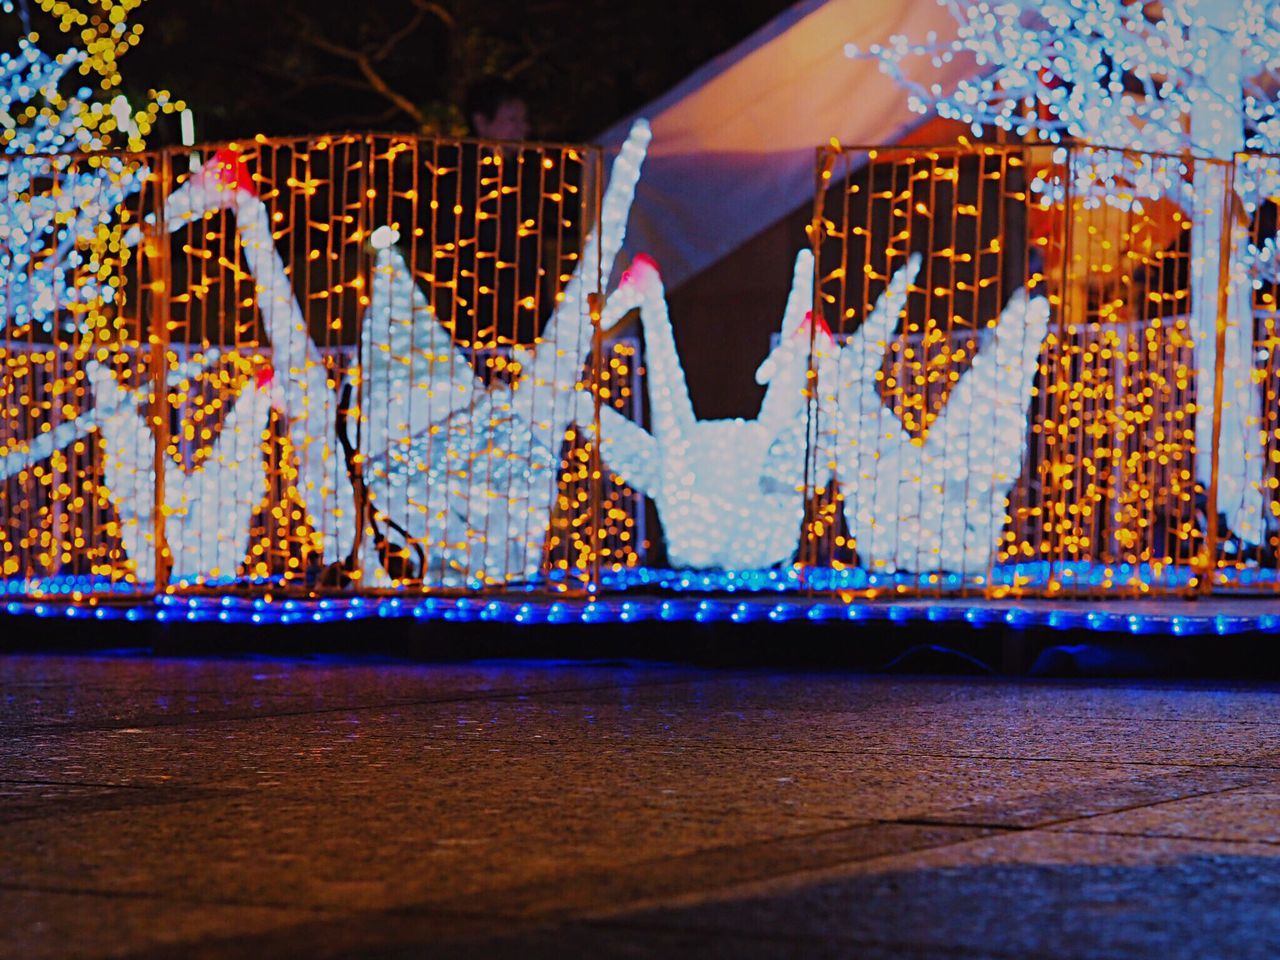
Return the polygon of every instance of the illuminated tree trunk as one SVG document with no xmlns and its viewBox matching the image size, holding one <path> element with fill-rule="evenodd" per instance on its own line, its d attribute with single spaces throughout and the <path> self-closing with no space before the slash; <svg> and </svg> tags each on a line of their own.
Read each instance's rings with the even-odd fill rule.
<svg viewBox="0 0 1280 960">
<path fill-rule="evenodd" d="M 1259 542 L 1264 533 L 1263 500 L 1260 487 L 1262 446 L 1255 435 L 1260 418 L 1258 391 L 1252 380 L 1253 323 L 1251 287 L 1242 256 L 1247 239 L 1230 179 L 1235 155 L 1244 148 L 1241 53 L 1223 31 L 1231 22 L 1236 0 L 1209 0 L 1199 6 L 1205 20 L 1189 29 L 1203 32 L 1207 50 L 1204 87 L 1193 98 L 1190 113 L 1191 139 L 1198 155 L 1209 161 L 1196 163 L 1193 176 L 1191 314 L 1197 352 L 1196 479 L 1208 489 L 1212 468 L 1212 430 L 1220 300 L 1225 303 L 1224 321 L 1223 390 L 1218 465 L 1217 509 L 1224 514 L 1231 530 L 1246 541 Z M 1220 287 L 1227 284 L 1225 302 L 1220 297 Z M 1224 246 L 1229 259 L 1223 263 Z"/>
</svg>

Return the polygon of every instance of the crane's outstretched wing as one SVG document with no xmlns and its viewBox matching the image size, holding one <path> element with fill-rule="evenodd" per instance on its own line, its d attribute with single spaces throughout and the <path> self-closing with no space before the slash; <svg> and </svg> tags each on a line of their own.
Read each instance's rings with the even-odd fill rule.
<svg viewBox="0 0 1280 960">
<path fill-rule="evenodd" d="M 235 399 L 219 433 L 202 465 L 190 473 L 176 466 L 165 472 L 166 541 L 172 557 L 171 577 L 175 580 L 236 576 L 245 557 L 251 517 L 267 492 L 260 440 L 271 401 L 268 392 L 256 388 L 250 380 Z M 154 468 L 154 437 L 146 420 L 138 413 L 135 395 L 121 387 L 109 369 L 91 360 L 86 368 L 97 408 L 97 427 L 104 443 L 103 465 L 106 483 L 121 520 L 120 535 L 139 581 L 155 579 Z"/>
<path fill-rule="evenodd" d="M 602 406 L 600 412 L 602 440 L 601 457 L 607 468 L 622 478 L 627 485 L 650 497 L 656 496 L 661 483 L 661 471 L 656 440 L 637 424 L 611 407 Z"/>
<path fill-rule="evenodd" d="M 449 331 L 440 323 L 397 248 L 389 243 L 377 251 L 370 287 L 370 303 L 361 328 L 360 365 L 355 381 L 360 389 L 361 423 L 361 448 L 366 457 L 376 458 L 470 406 L 475 395 L 485 390 L 469 361 L 455 345 Z"/>
<path fill-rule="evenodd" d="M 923 486 L 937 502 L 930 506 L 938 512 L 934 523 L 922 522 L 922 527 L 931 528 L 939 567 L 960 572 L 979 572 L 985 568 L 1004 526 L 1010 489 L 1020 476 L 1027 435 L 1030 392 L 1049 322 L 1050 308 L 1045 297 L 1031 297 L 1024 288 L 1013 295 L 999 317 L 989 342 L 975 355 L 972 365 L 952 391 L 945 407 L 931 427 L 920 454 Z"/>
</svg>

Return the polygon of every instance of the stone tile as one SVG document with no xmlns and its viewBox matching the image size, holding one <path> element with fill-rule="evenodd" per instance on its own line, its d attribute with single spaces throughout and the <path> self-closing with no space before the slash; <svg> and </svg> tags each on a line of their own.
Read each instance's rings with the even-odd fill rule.
<svg viewBox="0 0 1280 960">
<path fill-rule="evenodd" d="M 615 867 L 590 867 L 557 877 L 394 910 L 370 910 L 256 934 L 140 953 L 136 959 L 240 957 L 310 957 L 615 956 L 687 956 L 697 949 L 705 956 L 708 945 L 699 935 L 612 922 L 574 922 L 573 916 L 627 904 L 700 895 L 733 884 L 963 841 L 982 832 L 962 828 L 870 825 L 751 844 L 716 847 L 680 856 Z M 824 947 L 820 941 L 792 939 L 786 931 L 764 936 L 718 938 L 718 956 L 808 955 L 835 956 L 832 950 L 859 947 L 859 956 L 892 956 L 869 943 L 835 942 Z"/>
<path fill-rule="evenodd" d="M 1061 826 L 1065 830 L 1139 836 L 1181 838 L 1275 844 L 1280 846 L 1280 783 L 1270 783 L 1132 809 Z"/>
<path fill-rule="evenodd" d="M 278 718 L 187 728 L 144 728 L 131 731 L 39 732 L 0 742 L 0 766 L 10 778 L 69 783 L 258 790 L 304 798 L 324 794 L 336 798 L 423 796 L 461 797 L 505 794 L 513 783 L 525 784 L 528 801 L 535 806 L 557 797 L 582 806 L 623 803 L 693 816 L 716 815 L 807 817 L 853 821 L 920 817 L 961 810 L 946 822 L 968 822 L 1004 811 L 1007 816 L 990 822 L 1023 825 L 1128 805 L 1107 797 L 1135 778 L 1159 778 L 1160 800 L 1197 791 L 1195 776 L 1177 766 L 864 753 L 855 746 L 842 750 L 766 749 L 726 736 L 711 739 L 609 738 L 606 723 L 600 737 L 559 737 L 553 725 L 526 727 L 527 741 L 488 738 L 443 709 L 432 718 L 420 712 L 410 721 L 342 715 Z M 1237 771 L 1230 783 L 1255 782 L 1268 771 Z M 1016 812 L 1023 808 L 1040 810 L 1032 822 Z M 1213 768 L 1200 768 L 1213 784 Z"/>
<path fill-rule="evenodd" d="M 964 685 L 947 680 L 923 677 L 890 677 L 859 674 L 762 671 L 758 670 L 728 676 L 716 674 L 692 678 L 681 684 L 617 684 L 608 690 L 548 691 L 545 702 L 588 704 L 616 701 L 634 706 L 665 706 L 672 709 L 694 708 L 708 714 L 734 709 L 775 710 L 790 713 L 843 713 L 869 711 L 889 707 L 902 710 L 940 705 L 962 706 L 996 699 L 1011 686 L 1007 681 L 967 678 Z"/>
<path fill-rule="evenodd" d="M 931 960 L 941 954 L 831 937 L 821 939 L 790 937 L 780 933 L 766 936 L 721 932 L 711 941 L 700 932 L 597 922 L 531 925 L 437 916 L 395 914 L 359 915 L 346 921 L 309 925 L 263 934 L 153 950 L 131 955 L 129 960 L 220 960 L 253 956 L 254 960 L 294 960 L 301 955 L 311 960 L 452 960 L 456 958 L 486 958 L 519 960 L 545 958 L 694 958 L 721 957 L 748 960 L 783 957 L 873 960 Z M 947 950 L 945 957 L 960 959 L 997 956 Z"/>
<path fill-rule="evenodd" d="M 801 941 L 834 939 L 898 946 L 908 955 L 1074 958 L 1270 958 L 1280 954 L 1280 860 L 1271 846 L 1023 831 L 761 883 L 680 903 L 641 910 L 617 909 L 610 918 L 627 926 L 698 932 L 711 943 L 723 935 L 773 937 L 781 931 Z"/>
<path fill-rule="evenodd" d="M 321 919 L 252 933 L 247 931 L 233 935 L 148 948 L 128 954 L 128 960 L 296 960 L 302 956 L 310 960 L 418 960 L 425 957 L 489 957 L 491 945 L 515 945 L 523 942 L 555 944 L 559 937 L 556 926 L 547 931 L 539 924 L 515 922 L 508 918 L 441 914 L 422 910 L 381 910 L 349 913 L 334 917 L 327 910 Z"/>
<path fill-rule="evenodd" d="M 0 885 L 46 886 L 279 907 L 384 908 L 478 896 L 496 888 L 539 881 L 586 869 L 624 869 L 630 864 L 688 854 L 703 849 L 826 831 L 843 824 L 814 819 L 708 815 L 699 817 L 633 805 L 583 805 L 575 798 L 533 804 L 527 796 L 531 785 L 513 779 L 504 791 L 458 796 L 437 792 L 332 797 L 322 783 L 307 797 L 255 792 L 210 800 L 61 817 L 32 831 L 25 822 L 0 826 Z"/>
<path fill-rule="evenodd" d="M 602 702 L 588 704 L 551 702 L 545 697 L 456 702 L 445 709 L 436 704 L 399 704 L 376 710 L 351 712 L 366 735 L 400 736 L 406 727 L 467 739 L 515 742 L 706 743 L 750 749 L 825 752 L 842 755 L 880 753 L 1090 762 L 1172 764 L 1253 764 L 1280 767 L 1280 725 L 1197 721 L 1104 720 L 1087 717 L 1053 720 L 1030 710 L 994 717 L 976 708 L 920 711 L 900 710 L 891 705 L 875 711 L 838 713 L 825 710 L 791 711 L 722 706 L 711 708 L 665 703 Z"/>
<path fill-rule="evenodd" d="M 703 895 L 730 886 L 910 852 L 960 843 L 991 832 L 975 828 L 934 825 L 866 824 L 757 842 L 727 845 L 638 862 L 624 870 L 591 868 L 527 884 L 504 888 L 489 895 L 494 912 L 531 918 L 572 917 L 599 911 L 613 911 L 624 905 Z M 467 901 L 453 900 L 439 905 L 446 909 L 464 909 Z"/>
<path fill-rule="evenodd" d="M 375 657 L 314 655 L 301 657 L 243 656 L 233 658 L 87 655 L 6 655 L 0 658 L 0 677 L 6 688 L 18 685 L 55 685 L 164 690 L 239 691 L 248 686 L 267 692 L 306 695 L 349 688 L 374 690 L 379 697 L 391 692 L 410 699 L 425 699 L 423 693 L 498 692 L 507 689 L 523 692 L 558 689 L 570 690 L 597 685 L 622 686 L 727 676 L 700 669 L 658 664 L 599 664 L 588 661 L 501 660 L 435 664 Z"/>
<path fill-rule="evenodd" d="M 0 956 L 265 957 L 644 956 L 1073 957 L 1280 956 L 1280 847 L 1273 824 L 1280 809 L 1280 687 L 898 678 L 519 663 L 443 665 L 260 658 L 221 660 L 0 657 L 0 930 L 25 930 L 13 943 L 0 936 Z"/>
<path fill-rule="evenodd" d="M 961 709 L 993 717 L 1026 715 L 1042 718 L 1128 719 L 1280 724 L 1280 684 L 1201 681 L 1113 680 L 1035 680 L 979 677 L 953 678 L 859 675 L 836 673 L 756 673 L 735 677 L 703 677 L 677 685 L 652 684 L 596 690 L 548 692 L 545 702 L 592 703 L 621 701 L 634 705 L 663 705 L 673 710 L 695 709 L 710 714 L 720 710 L 776 711 L 783 714 L 874 713 L 886 711 L 956 714 Z"/>
<path fill-rule="evenodd" d="M 0 960 L 91 960 L 124 957 L 156 948 L 175 947 L 184 951 L 194 944 L 235 934 L 257 934 L 276 928 L 286 928 L 315 919 L 315 912 L 244 905 L 196 904 L 149 898 L 108 898 L 93 894 L 47 890 L 0 888 Z"/>
<path fill-rule="evenodd" d="M 594 922 L 565 924 L 548 931 L 533 931 L 462 945 L 455 944 L 431 945 L 432 958 L 477 957 L 514 960 L 573 957 L 610 958 L 655 958 L 661 960 L 728 958 L 735 960 L 760 960 L 782 958 L 801 960 L 934 960 L 944 957 L 953 960 L 999 960 L 1001 955 L 985 950 L 978 952 L 951 950 L 918 950 L 898 944 L 883 944 L 831 935 L 819 937 L 795 937 L 782 932 L 744 934 L 734 931 L 717 931 L 712 940 L 699 930 L 673 930 L 636 925 Z M 397 955 L 407 959 L 418 955 L 407 952 Z"/>
</svg>

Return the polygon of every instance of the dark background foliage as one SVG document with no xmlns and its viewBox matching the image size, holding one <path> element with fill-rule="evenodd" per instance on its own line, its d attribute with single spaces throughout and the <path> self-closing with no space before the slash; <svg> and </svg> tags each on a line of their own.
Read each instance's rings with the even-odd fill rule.
<svg viewBox="0 0 1280 960">
<path fill-rule="evenodd" d="M 739 0 L 732 4 L 661 0 L 621 3 L 613 0 L 199 0 L 148 0 L 131 18 L 146 27 L 140 44 L 121 60 L 125 92 L 140 99 L 149 88 L 165 88 L 195 109 L 200 141 L 366 129 L 449 134 L 466 132 L 461 107 L 467 88 L 482 75 L 500 74 L 527 92 L 535 137 L 554 140 L 585 141 L 663 92 L 703 62 L 735 44 L 791 4 L 784 0 Z M 48 52 L 74 44 L 29 3 L 31 20 Z M 177 122 L 168 122 L 151 141 L 157 147 L 177 140 Z M 12 49 L 21 29 L 16 14 L 5 25 L 5 49 Z"/>
</svg>

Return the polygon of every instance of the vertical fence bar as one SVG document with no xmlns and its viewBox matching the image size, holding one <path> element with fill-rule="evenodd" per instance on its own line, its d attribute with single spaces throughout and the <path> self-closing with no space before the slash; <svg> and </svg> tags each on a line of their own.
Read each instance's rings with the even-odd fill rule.
<svg viewBox="0 0 1280 960">
<path fill-rule="evenodd" d="M 1075 271 L 1073 266 L 1075 242 L 1074 183 L 1079 155 L 1079 145 L 1070 142 L 1066 147 L 1063 183 L 1063 213 L 1061 219 L 1061 276 L 1059 288 L 1058 332 L 1059 367 L 1053 368 L 1052 377 L 1056 376 L 1071 348 L 1071 318 L 1076 307 Z M 1063 566 L 1065 546 L 1063 539 L 1064 516 L 1051 512 L 1051 507 L 1059 505 L 1042 500 L 1042 508 L 1049 521 L 1050 559 L 1045 588 L 1050 596 L 1062 590 L 1063 582 L 1060 577 Z M 1054 410 L 1055 424 L 1066 416 L 1067 400 L 1059 393 L 1054 396 L 1059 408 Z M 1055 443 L 1058 455 L 1071 456 L 1060 451 L 1064 443 Z M 1054 477 L 1054 489 L 1057 494 L 1057 481 Z"/>
<path fill-rule="evenodd" d="M 801 583 L 807 589 L 811 589 L 811 570 L 818 565 L 820 546 L 818 539 L 811 534 L 812 515 L 822 513 L 815 482 L 821 445 L 818 441 L 820 385 L 816 353 L 816 332 L 823 318 L 822 301 L 822 257 L 824 230 L 825 201 L 837 155 L 830 146 L 825 145 L 815 149 L 815 188 L 811 219 L 806 232 L 812 250 L 814 271 L 807 347 L 805 455 L 803 478 L 806 518 L 800 537 Z"/>
<path fill-rule="evenodd" d="M 590 381 L 592 385 L 593 437 L 589 467 L 593 483 L 589 495 L 591 502 L 590 548 L 587 559 L 587 592 L 591 599 L 595 598 L 600 587 L 602 549 L 607 531 L 603 522 L 604 496 L 601 411 L 602 401 L 601 388 L 605 381 L 604 366 L 602 315 L 605 299 L 605 278 L 603 274 L 603 231 L 602 214 L 603 190 L 603 154 L 596 150 L 591 173 L 592 186 L 590 210 L 596 213 L 598 235 L 602 241 L 596 245 L 596 262 L 593 269 L 595 290 L 588 296 L 592 341 Z M 581 209 L 580 201 L 578 218 L 579 250 L 588 250 L 586 241 L 588 212 Z M 591 269 L 589 265 L 580 265 L 579 270 Z"/>
<path fill-rule="evenodd" d="M 154 474 L 153 524 L 155 559 L 154 588 L 157 593 L 166 592 L 171 566 L 171 554 L 166 536 L 166 513 L 165 480 L 170 440 L 170 409 L 167 382 L 169 343 L 171 259 L 165 213 L 166 202 L 172 187 L 172 148 L 161 150 L 159 157 L 159 189 L 155 191 L 156 201 L 155 221 L 150 240 L 157 254 L 150 286 L 151 329 L 148 338 L 150 350 L 149 374 L 151 383 L 149 414 L 154 436 L 153 470 Z"/>
</svg>

